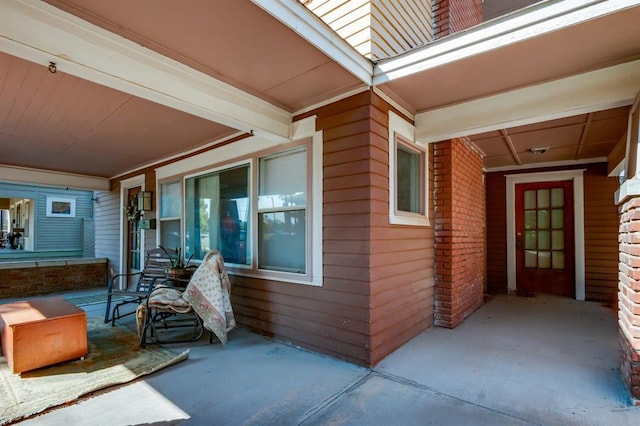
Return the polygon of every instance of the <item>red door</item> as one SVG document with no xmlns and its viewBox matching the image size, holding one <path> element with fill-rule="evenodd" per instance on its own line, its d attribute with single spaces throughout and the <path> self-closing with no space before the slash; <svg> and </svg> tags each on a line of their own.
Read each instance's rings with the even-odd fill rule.
<svg viewBox="0 0 640 426">
<path fill-rule="evenodd" d="M 575 281 L 573 187 L 572 181 L 565 181 L 518 184 L 515 188 L 516 204 L 516 284 L 518 293 L 524 295 L 539 293 L 553 294 L 575 298 Z"/>
</svg>

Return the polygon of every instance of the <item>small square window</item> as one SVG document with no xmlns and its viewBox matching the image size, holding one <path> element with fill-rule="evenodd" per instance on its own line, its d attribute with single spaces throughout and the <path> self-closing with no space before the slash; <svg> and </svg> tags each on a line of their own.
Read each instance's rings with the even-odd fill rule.
<svg viewBox="0 0 640 426">
<path fill-rule="evenodd" d="M 429 226 L 428 213 L 428 181 L 427 150 L 421 145 L 413 142 L 414 128 L 409 122 L 397 115 L 390 112 L 389 121 L 389 220 L 390 224 L 421 226 Z"/>
<path fill-rule="evenodd" d="M 406 212 L 424 214 L 423 190 L 424 174 L 423 168 L 424 160 L 424 153 L 410 148 L 400 140 L 396 144 L 396 208 L 398 212 Z"/>
</svg>

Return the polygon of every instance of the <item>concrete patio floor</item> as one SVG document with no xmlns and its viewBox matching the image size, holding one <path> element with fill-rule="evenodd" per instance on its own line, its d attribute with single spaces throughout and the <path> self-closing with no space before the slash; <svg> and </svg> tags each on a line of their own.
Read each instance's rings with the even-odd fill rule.
<svg viewBox="0 0 640 426">
<path fill-rule="evenodd" d="M 260 336 L 241 328 L 232 331 L 226 348 L 205 338 L 193 344 L 165 345 L 178 351 L 189 347 L 190 356 L 188 360 L 126 385 L 105 390 L 77 402 L 21 422 L 25 425 L 105 425 L 160 424 L 217 425 L 481 425 L 533 424 L 554 425 L 640 425 L 640 409 L 631 404 L 619 375 L 616 314 L 612 308 L 595 303 L 545 296 L 530 298 L 499 296 L 493 298 L 455 329 L 430 328 L 389 356 L 373 369 L 366 369 Z M 89 316 L 103 316 L 104 304 L 84 306 Z M 126 323 L 133 328 L 132 319 Z"/>
</svg>

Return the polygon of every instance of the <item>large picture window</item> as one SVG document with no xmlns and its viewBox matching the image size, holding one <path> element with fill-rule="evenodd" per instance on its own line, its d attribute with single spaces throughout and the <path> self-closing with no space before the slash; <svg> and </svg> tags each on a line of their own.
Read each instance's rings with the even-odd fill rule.
<svg viewBox="0 0 640 426">
<path fill-rule="evenodd" d="M 193 255 L 194 259 L 203 259 L 208 250 L 216 248 L 220 250 L 226 262 L 234 264 L 250 264 L 250 258 L 247 241 L 249 229 L 250 208 L 249 195 L 250 169 L 248 164 L 217 172 L 186 179 L 185 184 L 185 252 L 187 257 Z"/>
<path fill-rule="evenodd" d="M 228 270 L 231 274 L 259 279 L 322 286 L 322 135 L 314 130 L 314 120 L 299 123 L 295 134 L 299 135 L 314 132 L 312 137 L 304 136 L 287 145 L 275 144 L 255 152 L 255 139 L 248 138 L 237 143 L 239 147 L 246 143 L 247 154 L 241 157 L 229 155 L 225 150 L 206 152 L 177 164 L 173 164 L 157 169 L 160 197 L 159 207 L 162 226 L 158 231 L 158 240 L 166 247 L 165 241 L 181 239 L 181 244 L 170 244 L 171 247 L 182 247 L 184 256 L 197 263 L 212 249 L 220 249 Z"/>
</svg>

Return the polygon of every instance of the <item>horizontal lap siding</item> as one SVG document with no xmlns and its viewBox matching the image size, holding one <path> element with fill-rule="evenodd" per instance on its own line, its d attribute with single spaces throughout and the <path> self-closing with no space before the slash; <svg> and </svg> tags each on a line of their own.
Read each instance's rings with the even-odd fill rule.
<svg viewBox="0 0 640 426">
<path fill-rule="evenodd" d="M 372 128 L 371 141 L 372 148 L 371 185 L 370 191 L 372 202 L 370 230 L 371 238 L 370 250 L 371 296 L 371 362 L 374 366 L 387 355 L 433 324 L 434 267 L 434 235 L 432 227 L 399 226 L 389 224 L 389 191 L 388 112 L 391 107 L 377 96 L 373 95 L 372 101 L 372 115 L 375 124 Z"/>
<path fill-rule="evenodd" d="M 120 226 L 120 218 L 121 212 L 119 196 L 119 185 L 117 188 L 111 191 L 96 192 L 97 203 L 99 207 L 95 209 L 95 241 L 96 239 L 95 251 L 96 257 L 103 257 L 108 259 L 108 267 L 111 274 L 120 273 L 120 236 L 119 232 Z"/>
<path fill-rule="evenodd" d="M 618 276 L 618 238 L 619 220 L 617 207 L 614 203 L 614 194 L 618 187 L 617 178 L 610 178 L 606 176 L 606 163 L 590 166 L 584 175 L 584 185 L 585 215 L 584 219 L 585 231 L 585 290 L 587 300 L 593 300 L 609 302 L 615 302 L 617 298 Z"/>
<path fill-rule="evenodd" d="M 506 260 L 507 256 L 506 239 L 506 180 L 503 174 L 499 173 L 488 173 L 486 176 L 486 222 L 487 236 L 486 235 L 487 247 L 486 251 L 487 259 L 487 291 L 492 294 L 507 292 L 507 279 Z"/>
<path fill-rule="evenodd" d="M 361 365 L 372 365 L 433 323 L 433 229 L 420 227 L 392 226 L 388 224 L 388 104 L 368 91 L 309 113 L 318 116 L 317 128 L 323 132 L 323 286 L 319 287 L 239 277 L 233 277 L 232 301 L 238 322 L 264 334 Z"/>
<path fill-rule="evenodd" d="M 369 297 L 370 209 L 371 162 L 369 93 L 363 93 L 310 113 L 318 116 L 317 129 L 323 131 L 323 241 L 314 244 L 323 244 L 323 287 L 251 279 L 243 277 L 234 277 L 232 296 L 234 311 L 240 323 L 264 334 L 319 352 L 362 365 L 370 365 L 369 345 L 370 323 Z"/>
</svg>

